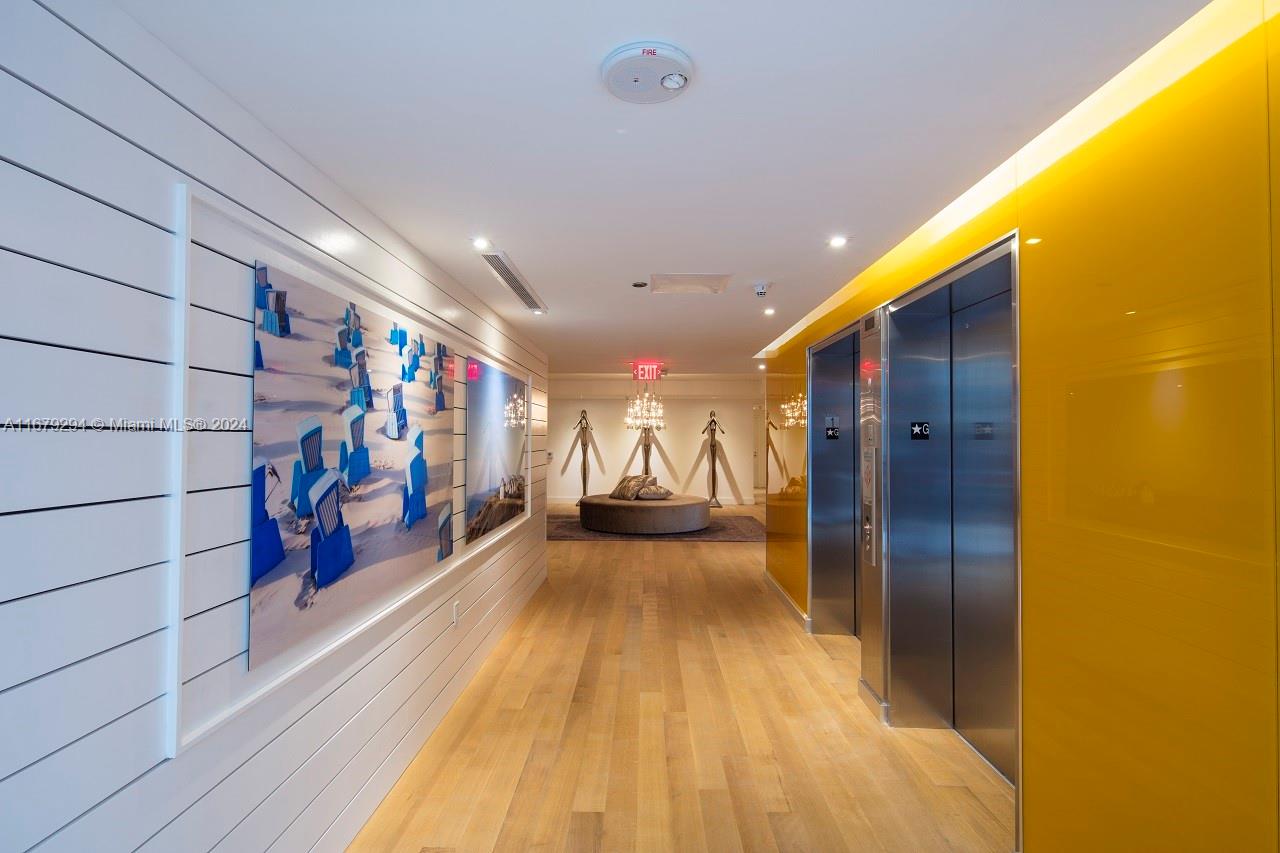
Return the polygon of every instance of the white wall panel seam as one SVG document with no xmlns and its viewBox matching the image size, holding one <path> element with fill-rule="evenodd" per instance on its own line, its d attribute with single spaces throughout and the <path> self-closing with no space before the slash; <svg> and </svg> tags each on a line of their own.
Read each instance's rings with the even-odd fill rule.
<svg viewBox="0 0 1280 853">
<path fill-rule="evenodd" d="M 265 749 L 295 726 L 303 722 L 310 714 L 319 712 L 323 705 L 336 693 L 351 683 L 356 674 L 364 670 L 393 649 L 394 642 L 349 676 L 340 684 L 313 703 L 293 721 L 259 749 L 245 758 L 232 770 L 205 792 L 206 795 L 231 778 Z M 455 590 L 446 595 L 442 595 L 440 601 L 430 611 L 423 614 L 401 634 L 401 638 L 425 622 L 432 615 L 443 610 L 447 601 L 451 601 L 458 594 L 459 590 Z M 164 826 L 167 826 L 199 802 L 202 797 L 191 803 Z M 502 553 L 496 554 L 485 566 L 496 564 L 506 553 L 505 548 Z M 423 644 L 424 651 L 435 640 L 431 640 Z M 446 625 L 440 635 L 448 632 L 450 628 Z M 160 827 L 152 836 L 162 831 L 165 827 Z M 533 548 L 539 544 L 535 542 Z"/>
<path fill-rule="evenodd" d="M 0 689 L 0 695 L 13 691 L 92 659 L 102 656 L 129 644 L 163 632 L 167 630 L 167 625 L 146 632 L 135 637 L 117 643 L 93 653 L 69 662 L 21 681 Z"/>
<path fill-rule="evenodd" d="M 520 568 L 518 564 L 508 569 L 508 573 L 512 571 L 521 572 L 514 583 L 508 586 L 506 593 L 493 602 L 483 615 L 477 618 L 467 632 L 454 646 L 416 686 L 409 688 L 390 682 L 365 707 L 370 706 L 379 698 L 396 687 L 409 693 L 395 708 L 390 711 L 374 731 L 355 749 L 339 771 L 330 777 L 323 788 L 308 803 L 277 835 L 272 844 L 276 843 L 306 812 L 313 803 L 374 738 L 394 720 L 396 715 L 410 703 L 423 689 L 427 689 L 433 677 L 443 670 L 448 676 L 427 702 L 424 712 L 447 690 L 449 682 L 463 669 L 473 653 L 482 643 L 492 629 L 492 625 L 476 637 L 476 631 L 484 626 L 484 621 L 496 612 L 500 614 L 506 611 L 497 609 L 505 603 L 509 607 L 515 596 L 520 578 L 530 570 L 531 566 Z M 313 753 L 312 758 L 331 745 L 341 736 L 341 729 Z M 462 659 L 452 671 L 448 670 L 449 662 L 459 651 L 463 652 Z M 305 760 L 289 778 L 293 778 L 307 765 Z M 347 724 L 354 723 L 359 715 Z M 286 778 L 281 787 L 290 780 Z M 263 800 L 259 807 L 267 802 Z"/>
<path fill-rule="evenodd" d="M 464 649 L 467 642 L 480 624 L 480 619 L 462 635 L 434 666 L 411 686 L 397 684 L 398 679 L 432 652 L 437 642 L 457 629 L 454 625 L 445 625 L 440 633 L 416 656 L 412 659 L 394 676 L 347 722 L 314 750 L 278 785 L 252 809 L 247 813 L 237 827 L 247 819 L 251 817 L 279 791 L 296 778 L 313 759 L 336 743 L 346 730 L 358 720 L 383 697 L 394 697 L 397 690 L 409 693 L 397 706 L 390 710 L 379 726 L 379 731 L 393 718 L 397 712 L 431 681 L 431 679 L 447 665 L 450 658 L 460 649 Z M 376 732 L 352 751 L 352 759 L 376 733 Z M 220 844 L 237 828 L 233 826 L 218 843 Z M 292 821 L 282 829 L 277 838 L 292 825 Z M 330 781 L 345 769 L 345 764 L 335 775 L 330 777 Z M 507 596 L 502 596 L 493 606 L 497 606 Z M 305 806 L 299 816 L 307 809 Z"/>
<path fill-rule="evenodd" d="M 60 753 L 118 721 L 162 698 L 165 694 L 160 692 L 126 711 L 108 720 L 88 731 L 64 743 L 59 747 L 20 767 L 0 777 L 0 784 L 18 775 L 32 767 Z"/>
<path fill-rule="evenodd" d="M 506 330 L 437 284 L 408 262 L 269 163 L 135 67 L 40 0 L 32 1 L 191 116 L 252 160 L 368 241 L 455 305 L 465 310 L 511 343 L 523 349 L 528 349 L 527 345 L 513 337 Z M 3 70 L 116 135 L 178 172 L 246 210 L 262 216 L 261 212 L 165 158 L 43 89 L 9 68 L 0 65 Z M 359 269 L 315 246 L 300 235 L 263 216 L 265 220 L 354 271 L 363 274 Z"/>
<path fill-rule="evenodd" d="M 106 206 L 112 210 L 168 233 L 172 234 L 171 229 L 146 217 L 126 209 L 106 199 L 97 196 L 23 163 L 0 154 L 0 161 L 8 164 L 99 204 Z"/>
</svg>

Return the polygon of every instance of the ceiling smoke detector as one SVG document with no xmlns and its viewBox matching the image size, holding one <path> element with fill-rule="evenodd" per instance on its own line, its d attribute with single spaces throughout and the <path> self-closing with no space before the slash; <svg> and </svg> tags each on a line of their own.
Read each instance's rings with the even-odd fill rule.
<svg viewBox="0 0 1280 853">
<path fill-rule="evenodd" d="M 644 41 L 630 43 L 617 48 L 605 58 L 601 70 L 602 78 L 609 91 L 620 99 L 633 103 L 656 103 L 672 99 L 686 89 L 692 77 L 692 63 L 687 54 L 672 45 L 660 42 Z"/>
</svg>

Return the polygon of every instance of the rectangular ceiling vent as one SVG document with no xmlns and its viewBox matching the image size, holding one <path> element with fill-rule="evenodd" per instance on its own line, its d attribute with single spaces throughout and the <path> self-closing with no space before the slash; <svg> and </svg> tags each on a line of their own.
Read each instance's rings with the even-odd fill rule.
<svg viewBox="0 0 1280 853">
<path fill-rule="evenodd" d="M 653 274 L 651 278 L 651 289 L 653 293 L 664 294 L 719 294 L 725 291 L 731 278 L 731 274 Z"/>
<path fill-rule="evenodd" d="M 496 277 L 508 287 L 526 307 L 533 311 L 544 312 L 548 310 L 546 305 L 537 295 L 524 277 L 514 266 L 505 252 L 497 251 L 481 252 L 482 257 L 489 266 Z"/>
</svg>

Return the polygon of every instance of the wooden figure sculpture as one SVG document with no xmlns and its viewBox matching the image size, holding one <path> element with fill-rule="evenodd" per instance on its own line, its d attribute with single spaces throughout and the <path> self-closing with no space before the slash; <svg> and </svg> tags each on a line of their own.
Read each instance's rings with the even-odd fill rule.
<svg viewBox="0 0 1280 853">
<path fill-rule="evenodd" d="M 717 489 L 718 485 L 717 476 L 718 443 L 717 434 L 723 434 L 724 430 L 719 426 L 715 411 L 711 409 L 709 420 L 701 433 L 709 436 L 708 457 L 710 469 L 710 489 L 709 506 L 717 508 L 722 506 L 717 497 Z"/>
<path fill-rule="evenodd" d="M 582 497 L 586 497 L 588 489 L 589 470 L 588 455 L 588 446 L 590 441 L 588 433 L 593 431 L 588 419 L 587 411 L 585 409 L 580 411 L 580 417 L 574 429 L 577 432 L 582 454 L 581 467 L 582 495 L 575 505 L 581 504 Z"/>
<path fill-rule="evenodd" d="M 789 479 L 789 470 L 784 456 L 782 455 L 773 439 L 772 433 L 781 430 L 771 417 L 766 420 L 766 449 L 776 465 L 784 483 Z M 768 476 L 766 470 L 766 482 Z"/>
</svg>

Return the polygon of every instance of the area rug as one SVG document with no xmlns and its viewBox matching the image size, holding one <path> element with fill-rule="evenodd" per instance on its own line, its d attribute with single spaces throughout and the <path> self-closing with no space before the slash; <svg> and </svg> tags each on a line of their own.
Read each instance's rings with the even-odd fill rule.
<svg viewBox="0 0 1280 853">
<path fill-rule="evenodd" d="M 549 513 L 547 523 L 547 540 L 552 541 L 610 541 L 614 540 L 653 541 L 765 542 L 765 526 L 754 517 L 743 515 L 717 514 L 713 510 L 710 526 L 700 531 L 686 533 L 643 535 L 616 534 L 587 530 L 580 525 L 578 514 Z"/>
</svg>

